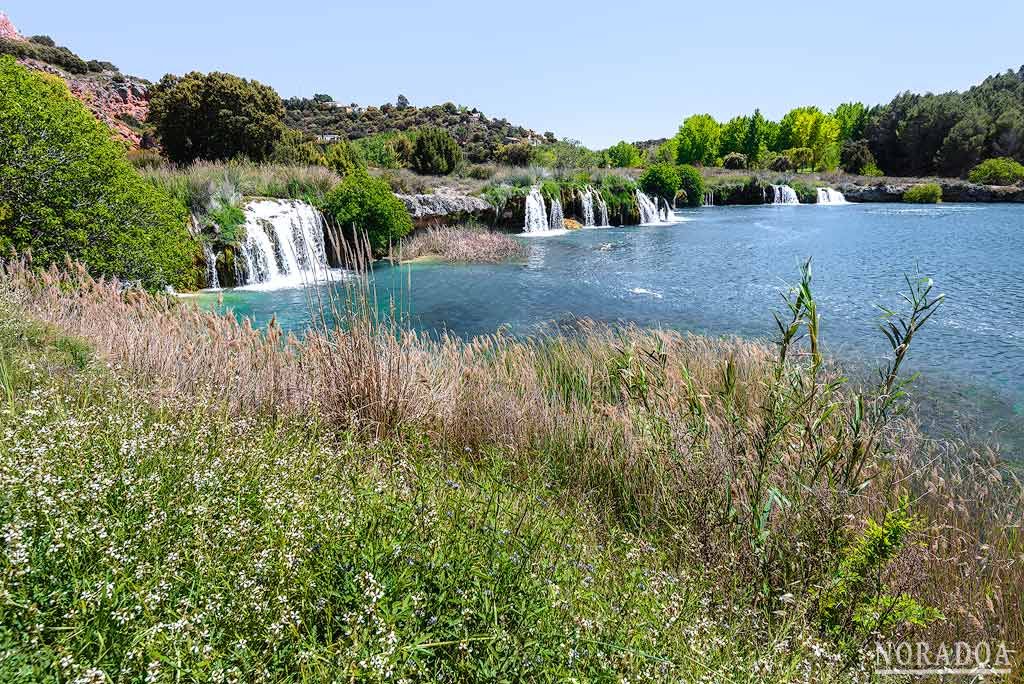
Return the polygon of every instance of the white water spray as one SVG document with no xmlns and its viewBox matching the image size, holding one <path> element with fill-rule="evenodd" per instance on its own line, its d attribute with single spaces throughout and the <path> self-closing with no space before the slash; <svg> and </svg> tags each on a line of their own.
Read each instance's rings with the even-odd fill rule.
<svg viewBox="0 0 1024 684">
<path fill-rule="evenodd" d="M 597 198 L 600 221 L 599 225 L 605 227 L 610 225 L 609 220 L 609 213 L 607 203 L 599 192 L 595 191 L 596 198 Z"/>
<path fill-rule="evenodd" d="M 664 222 L 669 223 L 674 221 L 674 213 L 671 206 L 667 200 L 661 199 L 660 201 L 664 204 L 664 208 L 659 212 L 659 216 Z"/>
<path fill-rule="evenodd" d="M 827 187 L 817 188 L 817 203 L 819 204 L 836 205 L 848 203 L 844 195 L 840 191 Z"/>
<path fill-rule="evenodd" d="M 529 194 L 526 199 L 525 208 L 525 217 L 524 232 L 529 233 L 543 232 L 548 230 L 548 219 L 544 200 L 539 186 L 533 186 Z"/>
<path fill-rule="evenodd" d="M 204 242 L 203 246 L 207 275 L 207 288 L 212 289 L 221 289 L 216 267 L 216 255 L 210 245 Z"/>
<path fill-rule="evenodd" d="M 325 226 L 323 217 L 315 208 L 301 201 L 289 200 L 254 200 L 245 206 L 245 224 L 246 238 L 239 253 L 246 267 L 245 286 L 259 285 L 269 289 L 299 286 L 329 277 L 324 238 Z"/>
<path fill-rule="evenodd" d="M 637 188 L 636 193 L 637 206 L 640 217 L 640 224 L 643 225 L 661 223 L 657 206 L 648 196 Z"/>
<path fill-rule="evenodd" d="M 560 230 L 564 230 L 564 216 L 560 199 L 552 199 L 551 207 L 549 227 L 551 231 Z"/>
<path fill-rule="evenodd" d="M 583 219 L 583 225 L 587 227 L 595 226 L 595 219 L 593 190 L 589 186 L 580 193 L 580 197 Z"/>
<path fill-rule="evenodd" d="M 774 198 L 773 203 L 777 205 L 782 204 L 788 205 L 799 204 L 799 200 L 798 196 L 793 188 L 787 185 L 772 185 L 774 192 Z"/>
</svg>

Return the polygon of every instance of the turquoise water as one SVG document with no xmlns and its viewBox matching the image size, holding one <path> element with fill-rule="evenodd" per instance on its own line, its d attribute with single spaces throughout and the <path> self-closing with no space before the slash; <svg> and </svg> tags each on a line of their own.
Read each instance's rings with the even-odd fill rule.
<svg viewBox="0 0 1024 684">
<path fill-rule="evenodd" d="M 804 257 L 814 257 L 814 285 L 828 353 L 861 369 L 877 364 L 889 347 L 877 327 L 879 313 L 874 304 L 899 305 L 898 292 L 907 290 L 902 274 L 919 272 L 932 278 L 947 300 L 914 344 L 909 362 L 923 376 L 917 399 L 945 406 L 943 420 L 947 432 L 993 431 L 1016 453 L 1024 436 L 1024 206 L 947 204 L 932 206 L 854 204 L 837 206 L 769 206 L 708 208 L 679 212 L 683 222 L 669 226 L 590 229 L 551 237 L 523 238 L 530 252 L 526 264 L 480 265 L 420 264 L 376 267 L 374 278 L 381 301 L 395 295 L 410 310 L 412 324 L 422 330 L 446 330 L 465 337 L 504 329 L 519 335 L 534 334 L 579 318 L 657 326 L 714 335 L 771 336 L 775 330 L 771 311 L 782 306 L 779 293 L 798 278 L 798 266 Z M 306 294 L 296 289 L 261 292 L 237 290 L 223 293 L 223 306 L 263 324 L 274 314 L 285 329 L 302 330 L 309 322 Z"/>
</svg>

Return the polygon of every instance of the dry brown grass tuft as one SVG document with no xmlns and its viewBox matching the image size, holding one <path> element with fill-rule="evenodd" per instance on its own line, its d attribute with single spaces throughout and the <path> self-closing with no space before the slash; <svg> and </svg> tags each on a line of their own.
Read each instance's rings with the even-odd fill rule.
<svg viewBox="0 0 1024 684">
<path fill-rule="evenodd" d="M 393 254 L 393 258 L 402 261 L 433 257 L 452 263 L 497 263 L 525 259 L 527 252 L 526 246 L 519 240 L 503 233 L 494 232 L 481 227 L 465 226 L 441 226 L 427 228 L 404 240 L 398 250 Z"/>
<path fill-rule="evenodd" d="M 302 339 L 283 335 L 273 323 L 266 332 L 168 297 L 121 291 L 117 284 L 91 279 L 81 267 L 35 273 L 22 262 L 11 262 L 0 275 L 0 293 L 21 311 L 90 342 L 102 357 L 158 401 L 203 397 L 221 411 L 300 417 L 312 412 L 369 438 L 417 433 L 455 450 L 478 454 L 497 448 L 525 469 L 545 469 L 555 479 L 661 543 L 678 567 L 699 568 L 731 590 L 753 591 L 767 607 L 783 592 L 813 593 L 848 537 L 869 516 L 879 520 L 906 493 L 929 524 L 893 564 L 888 584 L 940 609 L 947 618 L 930 626 L 930 636 L 962 639 L 971 634 L 1024 644 L 1024 542 L 1021 537 L 1024 486 L 991 455 L 924 437 L 909 418 L 899 416 L 854 429 L 852 394 L 837 383 L 838 370 L 795 348 L 780 366 L 778 349 L 762 343 L 581 323 L 576 333 L 519 341 L 496 335 L 465 341 L 450 337 L 433 338 L 385 325 L 373 314 L 372 292 L 357 289 L 354 308 L 338 311 L 349 296 L 310 305 L 333 309 L 339 326 L 320 325 Z"/>
</svg>

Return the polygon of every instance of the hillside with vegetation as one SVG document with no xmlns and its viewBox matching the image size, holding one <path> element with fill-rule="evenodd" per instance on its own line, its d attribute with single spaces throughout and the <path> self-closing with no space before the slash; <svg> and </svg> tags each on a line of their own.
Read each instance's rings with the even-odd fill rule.
<svg viewBox="0 0 1024 684">
<path fill-rule="evenodd" d="M 151 146 L 155 143 L 145 123 L 148 116 L 148 81 L 121 73 L 115 65 L 107 61 L 82 58 L 69 48 L 59 45 L 48 35 L 23 36 L 6 15 L 0 12 L 0 56 L 9 55 L 28 68 L 54 75 L 65 81 L 72 93 L 88 107 L 95 117 L 111 128 L 120 140 L 131 148 Z"/>
<path fill-rule="evenodd" d="M 525 127 L 515 125 L 503 118 L 491 118 L 476 109 L 447 102 L 439 105 L 420 107 L 411 105 L 404 96 L 399 95 L 395 103 L 364 107 L 354 104 L 343 104 L 334 100 L 331 96 L 320 94 L 310 98 L 290 98 L 285 100 L 286 113 L 284 122 L 291 127 L 313 136 L 336 136 L 342 139 L 355 140 L 381 134 L 412 132 L 421 128 L 440 128 L 447 131 L 459 144 L 468 160 L 478 162 L 495 160 L 501 147 L 518 143 L 554 142 L 556 137 L 550 132 L 542 135 Z"/>
</svg>

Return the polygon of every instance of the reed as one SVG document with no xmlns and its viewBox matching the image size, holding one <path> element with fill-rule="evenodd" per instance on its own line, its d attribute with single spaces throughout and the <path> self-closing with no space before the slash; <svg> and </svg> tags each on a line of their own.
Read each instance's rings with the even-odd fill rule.
<svg viewBox="0 0 1024 684">
<path fill-rule="evenodd" d="M 822 357 L 809 264 L 788 300 L 776 344 L 578 322 L 575 330 L 526 340 L 495 334 L 466 341 L 447 335 L 424 335 L 404 328 L 400 305 L 381 313 L 360 249 L 346 255 L 356 274 L 343 289 L 309 297 L 313 327 L 302 339 L 284 333 L 272 322 L 265 331 L 169 297 L 122 291 L 116 283 L 92 279 L 79 265 L 35 273 L 23 260 L 6 263 L 0 282 L 5 297 L 19 310 L 89 344 L 122 375 L 164 407 L 186 399 L 227 415 L 304 421 L 314 418 L 363 440 L 426 439 L 443 453 L 502 454 L 515 478 L 542 477 L 596 507 L 601 517 L 635 531 L 664 550 L 667 563 L 715 582 L 725 601 L 739 601 L 770 617 L 781 594 L 799 593 L 809 607 L 838 566 L 850 542 L 869 518 L 880 520 L 906 495 L 927 523 L 881 572 L 877 595 L 855 597 L 866 602 L 902 592 L 945 616 L 923 627 L 901 626 L 917 634 L 958 639 L 969 633 L 1020 645 L 1024 636 L 1024 570 L 1021 534 L 1024 494 L 1021 482 L 992 452 L 923 436 L 907 411 L 907 384 L 898 371 L 912 339 L 937 305 L 926 282 L 909 281 L 908 312 L 891 312 L 893 355 L 876 388 L 859 394 L 847 388 L 840 369 Z"/>
<path fill-rule="evenodd" d="M 436 226 L 415 232 L 412 236 L 404 240 L 397 250 L 393 250 L 392 259 L 399 261 L 408 261 L 424 258 L 434 258 L 453 263 L 497 263 L 525 259 L 527 252 L 526 246 L 519 240 L 503 233 L 494 232 L 478 226 Z"/>
</svg>

